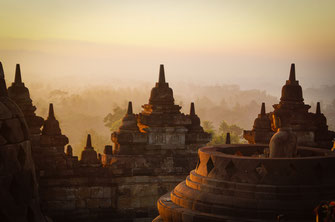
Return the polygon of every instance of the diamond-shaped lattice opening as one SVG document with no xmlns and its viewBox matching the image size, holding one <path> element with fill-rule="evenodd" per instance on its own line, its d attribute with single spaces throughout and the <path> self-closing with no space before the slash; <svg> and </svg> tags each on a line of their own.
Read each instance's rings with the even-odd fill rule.
<svg viewBox="0 0 335 222">
<path fill-rule="evenodd" d="M 225 169 L 227 173 L 228 177 L 232 177 L 234 173 L 235 169 L 235 167 L 234 163 L 230 160 L 228 164 L 226 165 Z"/>
<path fill-rule="evenodd" d="M 260 163 L 256 166 L 255 170 L 257 174 L 259 179 L 261 179 L 267 175 L 267 170 L 263 164 L 261 163 Z"/>
<path fill-rule="evenodd" d="M 207 165 L 207 174 L 209 174 L 214 167 L 214 164 L 211 157 L 210 157 L 208 161 L 207 162 L 206 167 Z"/>
<path fill-rule="evenodd" d="M 200 160 L 199 157 L 196 165 L 196 170 L 197 170 L 200 164 Z"/>
</svg>

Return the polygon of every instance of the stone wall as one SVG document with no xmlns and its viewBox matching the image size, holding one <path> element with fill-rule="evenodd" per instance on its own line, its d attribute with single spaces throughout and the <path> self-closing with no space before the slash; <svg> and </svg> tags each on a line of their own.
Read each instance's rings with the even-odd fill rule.
<svg viewBox="0 0 335 222">
<path fill-rule="evenodd" d="M 186 177 L 183 175 L 174 175 L 148 176 L 149 172 L 139 168 L 130 169 L 125 169 L 114 167 L 80 167 L 73 171 L 73 175 L 63 176 L 41 177 L 40 182 L 40 191 L 42 204 L 42 209 L 56 221 L 63 221 L 64 216 L 71 221 L 87 219 L 91 221 L 97 220 L 101 221 L 107 218 L 110 220 L 114 218 L 117 222 L 121 217 L 129 221 L 136 220 L 135 218 L 141 218 L 150 221 L 157 215 L 156 206 L 156 202 L 160 196 L 170 190 Z M 66 174 L 69 172 L 60 172 L 60 174 Z"/>
</svg>

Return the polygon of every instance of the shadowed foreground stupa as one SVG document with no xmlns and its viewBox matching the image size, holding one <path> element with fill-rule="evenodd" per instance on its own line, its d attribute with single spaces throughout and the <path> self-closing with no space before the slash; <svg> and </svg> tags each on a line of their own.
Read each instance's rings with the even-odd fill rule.
<svg viewBox="0 0 335 222">
<path fill-rule="evenodd" d="M 4 70 L 0 61 L 0 147 L 0 222 L 42 222 L 47 221 L 41 212 L 39 199 L 38 188 L 36 180 L 34 163 L 31 152 L 31 144 L 28 127 L 20 108 L 9 98 L 4 77 Z"/>
<path fill-rule="evenodd" d="M 199 149 L 199 161 L 195 169 L 190 172 L 189 176 L 170 192 L 160 198 L 157 204 L 160 216 L 156 218 L 153 222 L 194 222 L 198 221 L 215 222 L 221 221 L 226 222 L 276 222 L 280 216 L 284 219 L 279 221 L 295 222 L 315 222 L 314 208 L 322 201 L 335 199 L 334 189 L 335 183 L 335 154 L 329 150 L 305 147 L 296 147 L 296 137 L 293 132 L 293 143 L 287 143 L 285 134 L 272 138 L 274 148 L 270 147 L 270 156 L 269 147 L 265 145 L 249 144 L 224 145 Z M 288 147 L 292 147 L 291 153 L 285 153 Z M 281 155 L 280 159 L 276 157 L 270 158 L 275 155 Z M 277 133 L 286 134 L 284 130 Z"/>
<path fill-rule="evenodd" d="M 304 146 L 325 148 L 330 149 L 332 146 L 332 142 L 335 137 L 335 132 L 328 130 L 326 117 L 321 112 L 320 103 L 317 103 L 317 108 L 315 113 L 308 112 L 310 106 L 304 103 L 302 89 L 299 83 L 296 79 L 295 64 L 292 63 L 289 77 L 282 89 L 282 95 L 279 104 L 273 105 L 274 111 L 267 113 L 265 111 L 265 104 L 262 104 L 261 112 L 255 120 L 252 131 L 244 131 L 244 138 L 251 144 L 268 144 L 273 134 L 277 131 L 279 127 L 290 127 L 297 136 L 299 145 Z"/>
</svg>

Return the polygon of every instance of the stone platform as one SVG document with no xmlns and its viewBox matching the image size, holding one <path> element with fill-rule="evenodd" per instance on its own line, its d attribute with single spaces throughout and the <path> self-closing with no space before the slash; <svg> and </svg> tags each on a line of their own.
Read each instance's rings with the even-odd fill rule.
<svg viewBox="0 0 335 222">
<path fill-rule="evenodd" d="M 238 222 L 247 221 L 277 221 L 277 215 L 284 215 L 287 221 L 316 221 L 312 210 L 323 200 L 335 199 L 335 174 L 334 170 L 335 164 L 335 155 L 330 151 L 322 149 L 302 147 L 298 147 L 298 156 L 294 158 L 269 158 L 264 156 L 267 145 L 229 145 L 199 148 L 199 161 L 196 167 L 185 180 L 178 185 L 172 192 L 161 197 L 157 203 L 160 217 L 154 220 L 175 221 L 234 221 Z"/>
</svg>

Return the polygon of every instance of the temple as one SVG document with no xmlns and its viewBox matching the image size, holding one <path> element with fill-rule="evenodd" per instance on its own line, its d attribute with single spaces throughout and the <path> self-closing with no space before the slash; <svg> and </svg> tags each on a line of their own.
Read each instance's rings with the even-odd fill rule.
<svg viewBox="0 0 335 222">
<path fill-rule="evenodd" d="M 112 134 L 112 140 L 115 144 L 114 153 L 134 155 L 135 154 L 150 154 L 163 155 L 169 152 L 179 153 L 183 152 L 186 158 L 190 156 L 185 153 L 196 153 L 198 146 L 210 142 L 210 135 L 204 131 L 200 125 L 200 120 L 195 111 L 194 103 L 191 103 L 190 114 L 186 115 L 180 112 L 181 106 L 174 104 L 173 90 L 169 86 L 165 79 L 165 74 L 164 65 L 160 65 L 158 81 L 151 92 L 148 104 L 143 105 L 143 111 L 138 114 L 133 114 L 131 101 L 129 102 L 127 115 L 123 118 L 119 131 Z M 180 158 L 177 154 L 175 158 Z"/>
<path fill-rule="evenodd" d="M 144 105 L 141 113 L 137 114 L 133 112 L 132 102 L 129 102 L 127 112 L 118 131 L 112 134 L 113 145 L 106 145 L 103 154 L 97 153 L 93 147 L 94 141 L 88 134 L 86 145 L 82 150 L 80 159 L 73 155 L 73 147 L 69 144 L 69 139 L 63 134 L 56 114 L 54 105 L 50 102 L 48 115 L 45 120 L 34 113 L 36 109 L 32 104 L 28 90 L 22 81 L 20 66 L 17 64 L 14 82 L 7 92 L 4 80 L 0 82 L 0 93 L 5 96 L 9 96 L 18 103 L 23 112 L 21 119 L 26 118 L 28 123 L 24 136 L 28 141 L 33 141 L 31 149 L 32 159 L 29 163 L 35 162 L 34 172 L 36 176 L 42 211 L 55 221 L 75 221 L 80 220 L 103 221 L 107 218 L 116 221 L 132 221 L 137 219 L 145 221 L 149 221 L 157 215 L 156 204 L 157 199 L 181 181 L 196 164 L 197 160 L 197 149 L 210 141 L 210 134 L 204 132 L 200 124 L 200 120 L 195 111 L 195 105 L 191 104 L 190 113 L 186 115 L 180 112 L 181 107 L 174 104 L 173 91 L 165 80 L 164 66 L 160 65 L 159 80 L 152 90 L 148 105 Z M 7 136 L 7 131 L 2 131 L 1 136 Z M 41 208 L 35 208 L 36 212 Z"/>
<path fill-rule="evenodd" d="M 265 111 L 265 105 L 263 102 L 261 112 L 255 120 L 252 131 L 244 131 L 244 138 L 251 144 L 268 144 L 273 134 L 281 127 L 287 127 L 292 128 L 293 132 L 297 135 L 298 143 L 301 146 L 317 147 L 331 149 L 333 140 L 335 137 L 335 132 L 328 130 L 327 121 L 320 108 L 320 103 L 317 103 L 317 108 L 315 113 L 309 113 L 310 106 L 304 103 L 302 88 L 296 79 L 295 64 L 292 63 L 289 78 L 286 83 L 282 88 L 282 92 L 279 104 L 273 105 L 274 111 L 267 113 Z"/>
<path fill-rule="evenodd" d="M 48 115 L 45 120 L 37 116 L 27 88 L 22 81 L 20 66 L 16 66 L 15 81 L 7 90 L 2 66 L 0 62 L 0 170 L 1 176 L 0 191 L 0 221 L 50 221 L 46 214 L 55 222 L 60 221 L 150 221 L 160 213 L 156 221 L 166 220 L 187 221 L 245 221 L 250 217 L 263 222 L 262 216 L 269 222 L 280 213 L 290 215 L 294 218 L 305 218 L 306 210 L 318 204 L 320 200 L 329 197 L 334 197 L 331 188 L 335 183 L 334 171 L 328 170 L 334 168 L 334 153 L 324 149 L 304 147 L 296 147 L 296 145 L 330 148 L 335 134 L 328 130 L 327 122 L 318 102 L 315 114 L 308 112 L 310 106 L 304 104 L 301 87 L 295 77 L 295 68 L 292 64 L 289 80 L 283 88 L 280 104 L 274 105 L 274 112 L 266 113 L 264 103 L 251 131 L 246 131 L 244 135 L 250 143 L 264 143 L 263 145 L 231 144 L 229 132 L 226 136 L 226 144 L 221 146 L 197 149 L 205 146 L 212 137 L 202 129 L 194 102 L 190 104 L 190 111 L 187 115 L 181 112 L 181 106 L 174 104 L 173 91 L 166 82 L 164 66 L 160 64 L 158 81 L 152 89 L 148 104 L 143 105 L 141 113 L 134 113 L 132 101 L 128 103 L 127 111 L 118 130 L 111 135 L 111 140 L 115 145 L 107 144 L 102 154 L 97 152 L 94 146 L 94 140 L 89 133 L 79 158 L 73 155 L 73 149 L 66 135 L 62 133 L 61 124 L 57 119 L 57 107 L 50 103 Z M 285 133 L 291 134 L 292 140 L 285 140 Z M 293 142 L 285 145 L 291 149 L 285 148 L 280 141 Z M 302 188 L 297 195 L 296 187 Z M 271 139 L 272 145 L 266 145 Z M 293 202 L 288 204 L 283 199 Z M 159 198 L 157 212 L 156 203 Z M 311 200 L 309 195 L 316 198 Z"/>
</svg>

